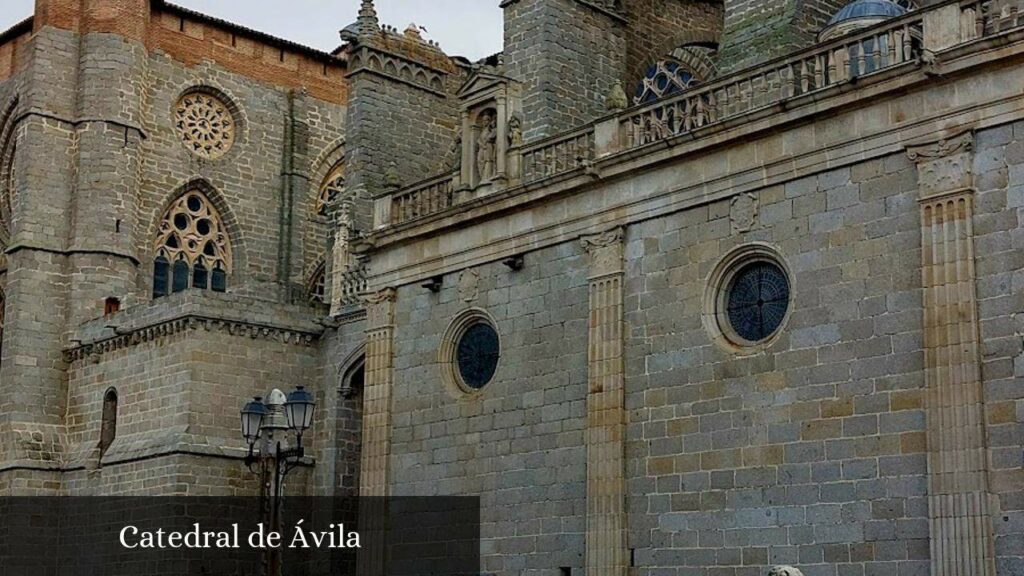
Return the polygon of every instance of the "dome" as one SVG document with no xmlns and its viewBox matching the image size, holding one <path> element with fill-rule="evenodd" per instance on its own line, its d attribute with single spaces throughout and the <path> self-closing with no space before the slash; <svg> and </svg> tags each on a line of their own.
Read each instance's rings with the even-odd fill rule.
<svg viewBox="0 0 1024 576">
<path fill-rule="evenodd" d="M 903 15 L 908 11 L 896 3 L 889 0 L 856 0 L 841 9 L 830 19 L 828 26 L 833 26 L 840 23 L 858 19 L 886 19 Z"/>
<path fill-rule="evenodd" d="M 891 0 L 855 0 L 838 11 L 830 20 L 819 36 L 821 40 L 827 40 L 854 30 L 872 25 L 891 18 L 901 16 L 907 13 L 907 9 L 896 2 Z"/>
</svg>

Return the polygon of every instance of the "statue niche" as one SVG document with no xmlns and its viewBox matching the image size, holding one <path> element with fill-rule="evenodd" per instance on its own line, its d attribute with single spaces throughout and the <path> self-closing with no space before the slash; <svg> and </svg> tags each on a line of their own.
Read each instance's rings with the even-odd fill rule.
<svg viewBox="0 0 1024 576">
<path fill-rule="evenodd" d="M 498 192 L 519 181 L 519 157 L 523 140 L 523 124 L 518 84 L 507 78 L 494 74 L 487 70 L 479 70 L 458 91 L 461 122 L 461 134 L 455 138 L 455 145 L 462 147 L 461 159 L 453 163 L 456 171 L 455 202 L 459 203 Z"/>
</svg>

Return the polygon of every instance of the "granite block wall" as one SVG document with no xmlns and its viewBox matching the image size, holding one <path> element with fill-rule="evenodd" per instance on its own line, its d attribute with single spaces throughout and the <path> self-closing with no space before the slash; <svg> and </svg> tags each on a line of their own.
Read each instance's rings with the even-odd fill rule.
<svg viewBox="0 0 1024 576">
<path fill-rule="evenodd" d="M 587 271 L 581 246 L 568 244 L 526 255 L 526 268 L 516 273 L 497 263 L 476 268 L 460 281 L 459 274 L 445 276 L 443 289 L 437 295 L 417 286 L 399 289 L 396 317 L 392 447 L 392 493 L 396 495 L 481 495 L 484 571 L 496 573 L 551 574 L 556 567 L 583 568 L 585 517 L 585 451 L 583 445 L 587 359 Z M 442 381 L 438 352 L 444 332 L 455 315 L 469 308 L 480 308 L 492 317 L 501 339 L 501 357 L 495 380 L 478 394 L 466 395 Z"/>
<path fill-rule="evenodd" d="M 557 134 L 598 118 L 606 113 L 604 99 L 616 81 L 621 81 L 626 68 L 626 19 L 611 12 L 595 8 L 594 4 L 575 0 L 514 0 L 503 3 L 505 11 L 504 53 L 506 73 L 523 84 L 523 136 L 527 141 Z"/>
</svg>

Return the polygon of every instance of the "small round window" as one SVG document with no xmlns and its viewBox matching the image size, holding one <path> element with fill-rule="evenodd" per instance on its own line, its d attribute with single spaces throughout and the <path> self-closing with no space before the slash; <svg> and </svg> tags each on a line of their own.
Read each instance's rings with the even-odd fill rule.
<svg viewBox="0 0 1024 576">
<path fill-rule="evenodd" d="M 720 261 L 710 276 L 704 302 L 704 324 L 716 343 L 732 353 L 756 353 L 775 342 L 791 311 L 791 278 L 779 253 L 771 246 L 759 242 L 737 248 Z"/>
<path fill-rule="evenodd" d="M 773 262 L 760 261 L 746 265 L 736 273 L 726 295 L 727 317 L 733 331 L 742 339 L 752 342 L 759 342 L 771 336 L 781 327 L 789 307 L 790 289 L 788 280 L 784 271 Z"/>
<path fill-rule="evenodd" d="M 481 389 L 491 381 L 496 371 L 500 353 L 498 336 L 492 325 L 479 321 L 468 328 L 459 340 L 456 351 L 456 362 L 462 382 L 468 387 L 475 390 Z"/>
<path fill-rule="evenodd" d="M 500 339 L 493 322 L 484 310 L 470 309 L 459 314 L 451 323 L 442 341 L 439 359 L 444 367 L 441 372 L 453 391 L 459 393 L 472 393 L 481 390 L 493 380 L 496 373 L 500 357 Z"/>
</svg>

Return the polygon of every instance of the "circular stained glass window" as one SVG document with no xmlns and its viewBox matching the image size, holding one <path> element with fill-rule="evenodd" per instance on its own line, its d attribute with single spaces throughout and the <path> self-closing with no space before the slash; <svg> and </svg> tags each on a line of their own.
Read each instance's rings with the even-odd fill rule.
<svg viewBox="0 0 1024 576">
<path fill-rule="evenodd" d="M 735 274 L 726 294 L 726 315 L 731 328 L 740 337 L 750 342 L 760 342 L 770 337 L 781 327 L 789 307 L 790 297 L 790 287 L 787 275 L 778 265 L 767 261 L 757 261 L 746 265 Z"/>
<path fill-rule="evenodd" d="M 457 368 L 462 381 L 468 388 L 479 390 L 488 384 L 493 378 L 496 371 L 500 353 L 498 334 L 490 324 L 483 322 L 477 322 L 466 329 L 458 341 L 455 352 Z"/>
</svg>

